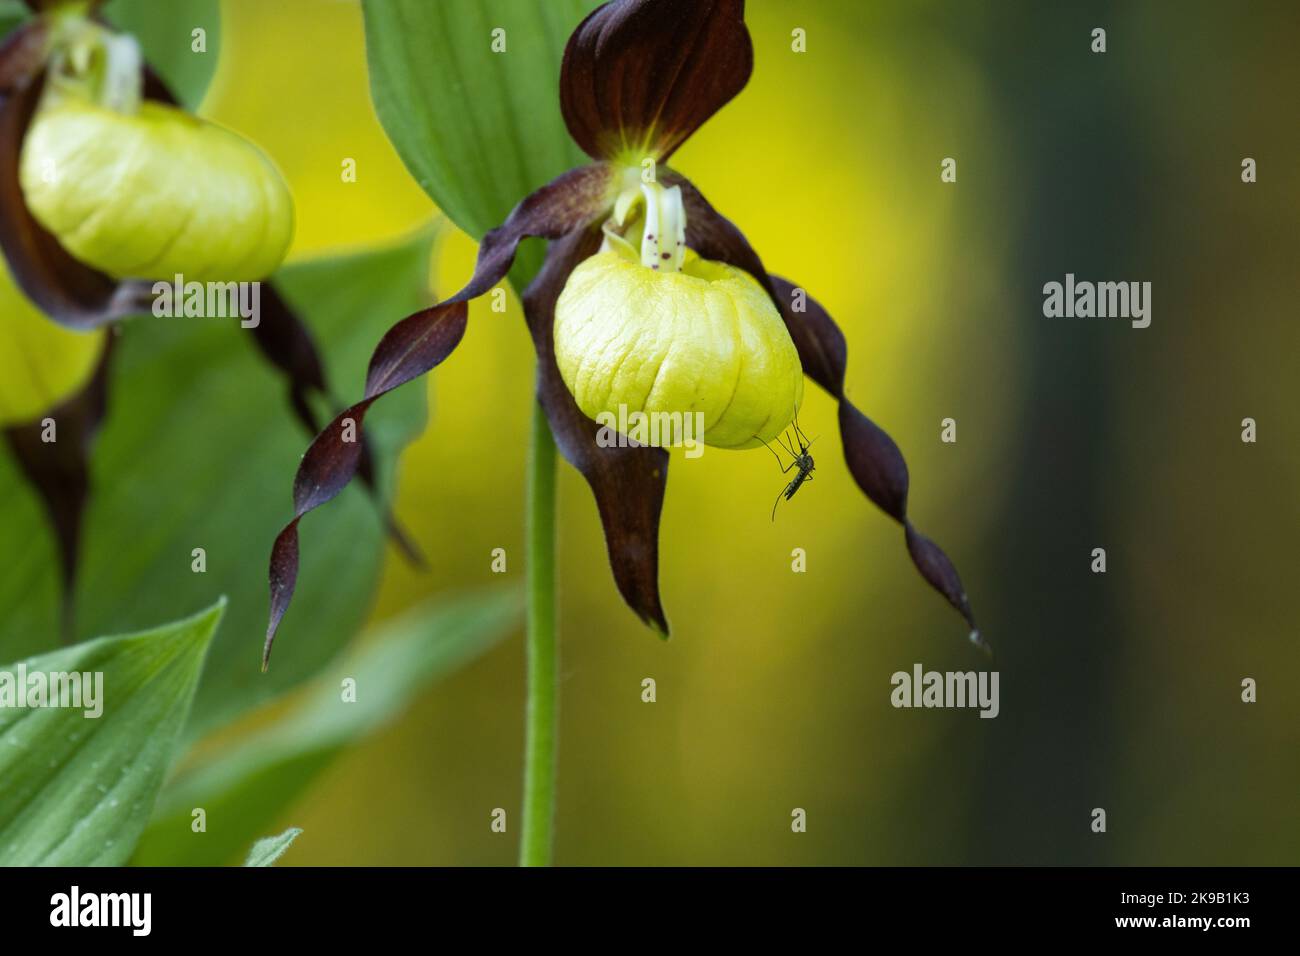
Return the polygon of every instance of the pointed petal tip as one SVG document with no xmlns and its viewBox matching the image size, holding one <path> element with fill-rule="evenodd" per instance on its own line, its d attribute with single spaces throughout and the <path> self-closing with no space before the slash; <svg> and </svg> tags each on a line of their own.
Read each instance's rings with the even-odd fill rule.
<svg viewBox="0 0 1300 956">
<path fill-rule="evenodd" d="M 663 641 L 667 641 L 671 639 L 671 635 L 669 626 L 661 611 L 658 617 L 652 616 L 647 616 L 643 617 L 644 623 L 653 630 L 658 638 Z"/>
<path fill-rule="evenodd" d="M 273 644 L 278 627 L 273 623 L 268 629 L 261 657 L 261 672 L 266 673 L 269 668 L 269 661 Z"/>
</svg>

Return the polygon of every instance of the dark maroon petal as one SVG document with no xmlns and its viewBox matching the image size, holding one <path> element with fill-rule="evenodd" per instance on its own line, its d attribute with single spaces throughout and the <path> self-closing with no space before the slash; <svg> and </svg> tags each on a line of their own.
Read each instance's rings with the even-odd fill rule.
<svg viewBox="0 0 1300 956">
<path fill-rule="evenodd" d="M 310 401 L 313 394 L 328 398 L 329 391 L 321 357 L 306 325 L 273 285 L 267 283 L 263 289 L 261 320 L 253 329 L 254 340 L 267 360 L 287 377 L 290 407 L 309 434 L 316 435 L 322 427 Z M 357 473 L 380 508 L 388 535 L 408 560 L 417 566 L 423 566 L 424 558 L 383 501 L 378 486 L 373 456 L 368 442 L 362 438 Z"/>
<path fill-rule="evenodd" d="M 252 328 L 254 341 L 266 359 L 287 377 L 290 406 L 309 434 L 316 435 L 321 427 L 310 401 L 313 394 L 329 399 L 329 390 L 322 360 L 308 329 L 296 312 L 272 284 L 264 283 L 260 322 Z M 362 440 L 357 471 L 381 509 L 388 534 L 411 563 L 423 565 L 423 557 L 383 503 L 377 486 L 373 458 L 368 443 Z M 146 65 L 143 92 L 147 98 L 178 107 L 180 103 L 159 75 Z"/>
<path fill-rule="evenodd" d="M 599 426 L 582 413 L 562 379 L 553 353 L 554 306 L 574 266 L 597 251 L 601 238 L 599 230 L 581 230 L 551 245 L 544 267 L 522 298 L 538 357 L 537 393 L 561 453 L 586 479 L 595 498 L 603 526 L 611 566 L 620 594 L 636 614 L 666 637 L 670 631 L 661 605 L 658 583 L 658 537 L 669 459 L 667 451 L 647 446 L 625 447 L 602 447 L 595 441 Z"/>
<path fill-rule="evenodd" d="M 848 401 L 843 392 L 846 358 L 843 335 L 822 306 L 786 280 L 772 275 L 769 280 L 777 304 L 798 349 L 806 371 L 839 400 L 839 422 L 846 463 L 857 484 L 875 505 L 904 525 L 907 547 L 917 569 L 931 586 L 941 593 L 969 624 L 971 641 L 986 651 L 989 646 L 982 640 L 960 577 L 946 553 L 914 528 L 907 516 L 908 468 L 901 452 L 890 436 Z"/>
<path fill-rule="evenodd" d="M 987 651 L 956 569 L 942 550 L 914 528 L 907 517 L 908 469 L 900 450 L 887 433 L 851 404 L 843 393 L 848 350 L 842 332 L 822 306 L 786 280 L 767 273 L 759 257 L 738 228 L 718 213 L 689 181 L 669 169 L 659 176 L 664 185 L 680 185 L 687 217 L 687 245 L 706 258 L 727 262 L 750 273 L 766 288 L 779 309 L 799 353 L 804 371 L 839 401 L 839 422 L 846 463 L 857 484 L 874 504 L 904 526 L 909 553 L 922 576 L 960 612 L 971 627 L 971 640 Z"/>
<path fill-rule="evenodd" d="M 294 518 L 275 540 L 270 563 L 270 616 L 263 654 L 263 668 L 267 666 L 274 638 L 292 597 L 299 569 L 298 523 L 305 514 L 338 495 L 357 472 L 361 459 L 362 423 L 368 408 L 381 396 L 421 376 L 445 360 L 457 346 L 465 331 L 468 301 L 489 291 L 507 275 L 519 244 L 526 237 L 558 238 L 600 219 L 613 201 L 611 169 L 601 163 L 573 169 L 519 202 L 503 225 L 489 232 L 481 241 L 475 271 L 468 284 L 452 298 L 412 315 L 394 325 L 379 342 L 370 361 L 363 400 L 340 413 L 314 440 L 301 462 L 294 484 Z"/>
<path fill-rule="evenodd" d="M 594 159 L 612 159 L 623 153 L 665 161 L 694 131 L 745 87 L 753 68 L 753 48 L 744 20 L 744 0 L 612 0 L 591 13 L 571 35 L 564 55 L 560 88 L 562 112 L 573 139 Z"/>
<path fill-rule="evenodd" d="M 522 200 L 501 226 L 487 233 L 480 244 L 474 277 L 451 301 L 467 301 L 488 292 L 509 270 L 519 243 L 525 237 L 556 239 L 588 225 L 602 216 L 614 203 L 617 181 L 613 168 L 603 163 L 593 163 L 570 170 Z"/>
<path fill-rule="evenodd" d="M 299 548 L 297 526 L 304 515 L 338 496 L 357 472 L 362 456 L 362 426 L 366 413 L 377 398 L 427 372 L 447 358 L 463 338 L 467 315 L 466 302 L 453 301 L 416 313 L 396 325 L 387 333 L 373 355 L 364 399 L 341 412 L 311 443 L 300 464 L 293 487 L 294 518 L 279 534 L 273 546 L 269 569 L 270 605 L 268 629 L 263 651 L 263 670 L 268 666 L 274 636 L 293 596 L 299 568 Z M 386 373 L 378 378 L 374 371 L 377 363 L 385 367 Z"/>
<path fill-rule="evenodd" d="M 109 371 L 115 337 L 108 335 L 98 366 L 90 380 L 82 390 L 34 422 L 5 429 L 5 437 L 21 469 L 41 497 L 57 541 L 63 588 L 62 621 L 65 643 L 74 640 L 74 602 L 83 515 L 90 494 L 89 463 L 93 442 L 107 410 Z M 56 430 L 56 440 L 50 443 L 43 440 L 45 418 L 53 419 Z"/>
<path fill-rule="evenodd" d="M 321 424 L 311 404 L 313 394 L 328 398 L 329 391 L 322 361 L 309 330 L 290 305 L 271 283 L 263 286 L 260 322 L 252 329 L 254 340 L 265 358 L 287 378 L 289 405 L 310 435 L 320 432 Z M 423 557 L 382 500 L 378 487 L 373 456 L 368 442 L 362 438 L 357 473 L 381 509 L 388 534 L 409 561 L 418 566 L 425 564 Z"/>
<path fill-rule="evenodd" d="M 323 363 L 308 329 L 289 304 L 273 285 L 266 283 L 262 289 L 260 321 L 252 329 L 254 340 L 265 358 L 274 366 L 284 371 L 289 380 L 290 402 L 301 421 L 314 434 L 321 429 L 308 402 L 311 393 L 326 395 L 327 389 Z"/>
</svg>

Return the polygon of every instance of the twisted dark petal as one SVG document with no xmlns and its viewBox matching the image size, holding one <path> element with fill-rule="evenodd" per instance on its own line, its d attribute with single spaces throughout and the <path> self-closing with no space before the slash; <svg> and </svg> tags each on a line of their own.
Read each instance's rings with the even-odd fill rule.
<svg viewBox="0 0 1300 956">
<path fill-rule="evenodd" d="M 582 413 L 561 377 L 553 353 L 554 306 L 573 268 L 598 249 L 601 239 L 599 230 L 580 230 L 551 245 L 544 267 L 522 298 L 538 358 L 537 393 L 561 453 L 586 479 L 597 502 L 614 579 L 624 600 L 639 617 L 666 637 L 670 631 L 660 601 L 658 582 L 658 532 L 670 458 L 665 450 L 648 446 L 602 447 L 595 441 L 599 426 Z"/>
<path fill-rule="evenodd" d="M 293 595 L 299 569 L 299 543 L 297 527 L 303 515 L 335 498 L 357 473 L 363 449 L 362 425 L 367 412 L 377 398 L 427 372 L 447 358 L 459 343 L 465 330 L 468 306 L 462 301 L 452 301 L 421 311 L 403 320 L 387 333 L 373 355 L 364 398 L 339 414 L 311 443 L 300 464 L 293 487 L 294 517 L 275 539 L 270 562 L 270 615 L 263 655 L 263 670 L 267 667 L 274 638 Z"/>
<path fill-rule="evenodd" d="M 753 48 L 744 20 L 744 0 L 612 0 L 591 13 L 571 35 L 564 55 L 560 88 L 562 112 L 573 139 L 593 158 L 609 159 L 630 148 L 663 162 L 710 117 L 743 89 L 753 69 Z"/>
<path fill-rule="evenodd" d="M 275 635 L 292 598 L 299 567 L 298 523 L 305 514 L 337 496 L 357 472 L 362 458 L 362 422 L 367 411 L 379 397 L 429 372 L 453 352 L 465 332 L 469 301 L 489 291 L 507 275 L 520 242 L 526 237 L 559 238 L 600 218 L 612 201 L 613 172 L 602 163 L 572 169 L 522 200 L 502 225 L 486 234 L 480 245 L 475 271 L 468 284 L 453 297 L 398 322 L 383 337 L 372 354 L 363 399 L 338 415 L 313 441 L 300 464 L 294 483 L 294 517 L 275 540 L 270 561 L 270 612 L 262 665 L 267 666 Z"/>
<path fill-rule="evenodd" d="M 266 282 L 262 291 L 260 321 L 252 329 L 254 341 L 265 358 L 287 378 L 290 406 L 310 435 L 320 432 L 320 422 L 311 405 L 311 396 L 316 395 L 329 399 L 329 390 L 322 359 L 307 327 L 292 307 L 272 284 Z M 410 561 L 418 565 L 423 563 L 423 558 L 382 502 L 377 486 L 373 457 L 367 442 L 361 441 L 357 472 L 383 511 L 385 524 L 390 536 Z M 144 96 L 179 108 L 180 103 L 162 78 L 146 65 L 144 80 Z"/>
<path fill-rule="evenodd" d="M 889 435 L 848 401 L 843 391 L 848 352 L 843 334 L 822 306 L 786 280 L 767 273 L 760 259 L 738 228 L 715 210 L 691 183 L 673 171 L 665 171 L 660 178 L 666 185 L 680 185 L 687 216 L 687 245 L 704 257 L 727 262 L 752 274 L 769 292 L 782 315 L 801 358 L 804 371 L 839 401 L 838 417 L 846 462 L 860 488 L 875 505 L 903 525 L 909 554 L 922 576 L 965 618 L 971 628 L 971 641 L 988 650 L 975 624 L 973 613 L 956 569 L 944 551 L 914 528 L 907 515 L 908 470 L 901 452 Z"/>
<path fill-rule="evenodd" d="M 938 546 L 915 529 L 907 516 L 908 468 L 901 452 L 890 436 L 846 399 L 843 388 L 846 365 L 846 351 L 842 334 L 821 305 L 781 277 L 768 276 L 776 301 L 799 352 L 806 371 L 839 401 L 839 422 L 846 463 L 857 484 L 874 504 L 903 525 L 909 554 L 922 576 L 963 616 L 971 628 L 970 639 L 984 650 L 989 650 L 978 630 L 964 587 L 952 562 Z"/>
<path fill-rule="evenodd" d="M 97 369 L 83 389 L 34 422 L 5 429 L 5 437 L 18 464 L 41 498 L 54 531 L 58 548 L 63 589 L 62 624 L 65 643 L 74 640 L 74 603 L 83 515 L 90 491 L 89 464 L 93 442 L 107 411 L 109 372 L 115 339 L 108 335 Z M 55 421 L 56 441 L 44 442 L 42 421 L 47 418 Z"/>
<path fill-rule="evenodd" d="M 287 378 L 290 406 L 309 434 L 316 435 L 322 427 L 309 399 L 314 395 L 328 397 L 329 391 L 322 361 L 309 330 L 290 305 L 272 284 L 266 283 L 262 290 L 260 322 L 252 329 L 254 340 L 265 358 Z M 388 535 L 410 561 L 420 567 L 425 563 L 423 557 L 382 500 L 378 489 L 374 461 L 368 442 L 361 439 L 356 470 L 362 481 L 381 508 Z"/>
</svg>

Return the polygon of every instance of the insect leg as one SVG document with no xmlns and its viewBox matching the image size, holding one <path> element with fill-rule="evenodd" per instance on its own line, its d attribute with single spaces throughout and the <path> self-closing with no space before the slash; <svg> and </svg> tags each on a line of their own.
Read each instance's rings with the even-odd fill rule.
<svg viewBox="0 0 1300 956">
<path fill-rule="evenodd" d="M 788 486 L 779 493 L 773 506 L 771 519 L 774 523 L 775 516 L 775 512 L 780 501 L 787 491 L 789 486 Z"/>
<path fill-rule="evenodd" d="M 789 466 L 782 465 L 780 457 L 772 447 L 767 442 L 762 440 L 760 436 L 760 441 L 762 441 L 764 445 L 777 458 L 778 464 L 782 468 L 782 472 L 786 473 L 795 466 L 796 462 L 792 462 Z"/>
<path fill-rule="evenodd" d="M 793 424 L 796 436 L 799 440 L 800 446 L 806 449 L 812 442 L 810 441 L 805 444 L 806 434 L 803 432 L 798 423 L 797 409 L 793 417 Z"/>
</svg>

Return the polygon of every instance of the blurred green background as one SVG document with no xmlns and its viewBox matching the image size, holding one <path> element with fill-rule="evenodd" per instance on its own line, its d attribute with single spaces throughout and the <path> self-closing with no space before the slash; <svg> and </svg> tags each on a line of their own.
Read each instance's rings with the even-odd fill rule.
<svg viewBox="0 0 1300 956">
<path fill-rule="evenodd" d="M 1296 5 L 1150 2 L 1140 4 L 749 2 L 757 65 L 750 86 L 673 159 L 747 234 L 770 268 L 804 286 L 838 319 L 849 341 L 849 397 L 893 435 L 909 458 L 912 516 L 956 561 L 1001 671 L 1001 716 L 981 721 L 974 711 L 892 709 L 892 672 L 981 668 L 959 621 L 915 574 L 898 528 L 861 497 L 841 462 L 832 401 L 811 390 L 800 421 L 819 441 L 817 481 L 768 521 L 782 478 L 766 452 L 674 456 L 662 530 L 662 589 L 675 636 L 662 644 L 621 605 L 608 570 L 599 523 L 585 482 L 561 466 L 562 710 L 557 862 L 564 864 L 1293 864 L 1300 860 L 1300 673 L 1291 595 L 1297 567 L 1297 216 Z M 224 0 L 220 66 L 201 112 L 259 141 L 287 174 L 299 207 L 294 259 L 393 241 L 438 215 L 389 146 L 369 102 L 360 4 L 349 0 Z M 523 721 L 523 647 L 516 637 L 426 695 L 399 721 L 335 763 L 278 823 L 306 830 L 283 864 L 510 864 L 516 856 Z M 506 548 L 511 580 L 523 581 L 523 478 L 534 360 L 516 303 L 505 317 L 476 303 L 464 345 L 429 382 L 431 426 L 400 460 L 398 512 L 431 561 L 423 574 L 390 553 L 371 619 L 380 623 L 427 598 L 493 584 L 491 549 Z M 1152 282 L 1153 324 L 1043 318 L 1041 286 L 1064 277 Z M 435 247 L 434 287 L 446 294 L 470 275 L 475 245 L 449 227 Z M 1259 703 L 1240 703 L 1241 678 L 1259 681 Z M 1244 156 L 1259 161 L 1259 183 L 1239 181 Z M 1244 416 L 1259 421 L 1258 444 L 1239 441 Z M 1108 573 L 1089 572 L 1092 548 L 1107 548 Z M 958 183 L 940 183 L 942 158 L 958 160 Z M 1091 808 L 1107 809 L 1108 833 L 1090 832 Z M 939 441 L 943 418 L 958 420 L 957 444 Z M 1108 30 L 1108 53 L 1089 51 L 1095 26 Z M 488 828 L 495 807 L 510 815 L 506 836 Z M 807 833 L 790 832 L 792 808 L 808 811 Z M 357 159 L 358 182 L 340 182 L 342 159 Z M 323 536 L 334 517 L 328 508 L 308 520 Z M 657 703 L 641 702 L 643 678 L 657 680 Z M 794 547 L 807 551 L 807 573 L 791 573 Z M 807 53 L 791 51 L 792 29 L 806 30 Z"/>
</svg>

